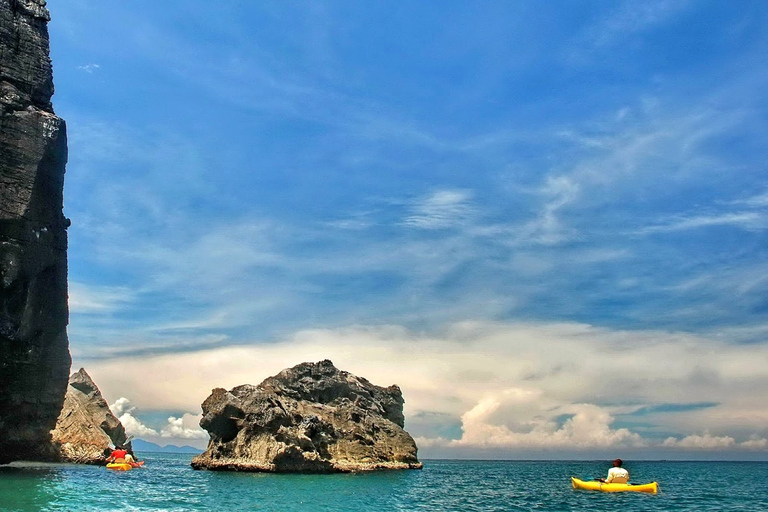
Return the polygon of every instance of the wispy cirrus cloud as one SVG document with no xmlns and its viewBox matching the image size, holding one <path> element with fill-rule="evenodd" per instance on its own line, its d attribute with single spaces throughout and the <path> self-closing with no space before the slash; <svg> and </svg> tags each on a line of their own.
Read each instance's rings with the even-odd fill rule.
<svg viewBox="0 0 768 512">
<path fill-rule="evenodd" d="M 700 208 L 694 211 L 677 214 L 662 222 L 639 229 L 638 234 L 648 234 L 692 230 L 709 227 L 728 226 L 755 232 L 768 229 L 768 194 L 759 194 L 725 201 L 717 201 L 704 211 Z"/>
<path fill-rule="evenodd" d="M 688 9 L 689 2 L 685 1 L 661 0 L 654 0 L 640 3 L 628 1 L 624 1 L 612 4 L 610 9 L 599 17 L 595 22 L 587 27 L 579 38 L 580 46 L 585 46 L 592 51 L 606 51 L 614 45 L 624 42 L 631 37 L 636 37 L 656 28 L 672 22 L 677 17 Z"/>
<path fill-rule="evenodd" d="M 439 229 L 459 226 L 467 223 L 473 212 L 469 202 L 472 196 L 469 190 L 436 190 L 429 195 L 418 200 L 411 207 L 411 213 L 404 219 L 403 224 L 408 227 L 424 229 Z"/>
<path fill-rule="evenodd" d="M 127 287 L 122 286 L 118 287 L 104 286 L 91 286 L 71 280 L 68 284 L 69 308 L 71 314 L 103 314 L 115 311 L 136 299 L 136 292 Z"/>
<path fill-rule="evenodd" d="M 603 21 L 600 28 L 597 32 L 601 34 L 597 40 L 598 44 L 606 44 L 614 38 L 623 37 L 628 33 L 640 32 L 670 21 L 675 16 L 688 8 L 688 1 L 664 0 L 654 0 L 641 3 L 626 1 L 620 3 Z"/>
<path fill-rule="evenodd" d="M 91 74 L 98 70 L 100 67 L 100 65 L 95 63 L 92 63 L 84 65 L 78 66 L 77 65 L 77 69 L 81 70 L 87 73 Z"/>
<path fill-rule="evenodd" d="M 675 218 L 664 224 L 649 226 L 639 229 L 637 234 L 647 234 L 683 231 L 709 227 L 722 226 L 730 226 L 752 231 L 760 231 L 768 229 L 768 215 L 761 212 L 747 211 L 749 212 L 738 212 L 707 215 L 696 215 L 688 217 Z"/>
<path fill-rule="evenodd" d="M 761 208 L 768 207 L 768 191 L 766 193 L 755 195 L 742 199 L 733 200 L 733 204 L 740 205 L 744 205 L 748 207 L 757 208 Z"/>
<path fill-rule="evenodd" d="M 536 243 L 544 245 L 554 245 L 568 240 L 572 235 L 572 230 L 564 219 L 567 215 L 562 214 L 560 210 L 577 200 L 580 190 L 579 183 L 567 176 L 550 176 L 539 191 L 539 195 L 543 198 L 541 208 L 536 218 L 530 221 L 515 233 L 516 243 L 524 244 L 529 243 Z"/>
<path fill-rule="evenodd" d="M 658 449 L 670 435 L 676 444 L 759 450 L 768 420 L 752 396 L 765 385 L 755 370 L 766 344 L 765 196 L 765 36 L 762 7 L 736 8 L 728 4 L 660 1 L 528 6 L 504 3 L 446 11 L 414 3 L 399 11 L 368 3 L 347 7 L 244 3 L 217 8 L 192 0 L 170 10 L 164 3 L 105 5 L 82 1 L 64 2 L 50 27 L 57 71 L 57 112 L 67 119 L 71 138 L 67 182 L 73 315 L 69 331 L 73 355 L 95 365 L 113 397 L 132 396 L 118 379 L 120 356 L 169 378 L 166 390 L 135 382 L 137 405 L 193 412 L 210 387 L 260 371 L 263 377 L 301 360 L 329 357 L 368 378 L 406 383 L 406 406 L 417 435 L 436 450 L 468 451 L 555 447 L 610 439 L 615 446 Z M 468 319 L 491 333 L 499 323 L 497 337 L 459 328 Z M 619 401 L 605 390 L 614 383 L 623 391 Z M 79 65 L 99 62 L 92 75 Z M 148 426 L 160 434 L 166 420 Z"/>
<path fill-rule="evenodd" d="M 228 208 L 206 184 L 214 168 L 189 139 L 173 132 L 155 140 L 119 126 L 85 125 L 74 131 L 74 146 L 86 149 L 72 160 L 88 193 L 73 214 L 72 245 L 75 256 L 79 247 L 90 247 L 81 257 L 106 269 L 125 268 L 136 286 L 117 281 L 110 286 L 130 290 L 136 300 L 122 304 L 113 330 L 74 320 L 74 332 L 92 331 L 89 340 L 131 337 L 149 348 L 217 343 L 238 342 L 248 333 L 274 334 L 279 329 L 369 319 L 375 316 L 414 326 L 429 319 L 430 327 L 464 318 L 547 314 L 588 316 L 588 311 L 601 311 L 647 325 L 649 317 L 680 325 L 707 308 L 666 308 L 663 314 L 652 310 L 657 301 L 643 301 L 644 296 L 705 295 L 714 288 L 706 281 L 694 291 L 674 286 L 712 273 L 701 267 L 693 275 L 682 271 L 653 283 L 656 251 L 646 251 L 642 235 L 717 226 L 755 231 L 762 224 L 761 195 L 714 200 L 711 209 L 694 208 L 686 194 L 662 207 L 673 211 L 660 218 L 649 199 L 682 181 L 692 165 L 723 169 L 723 164 L 704 151 L 710 141 L 728 132 L 736 120 L 718 118 L 697 108 L 671 112 L 658 104 L 634 106 L 622 116 L 601 116 L 583 125 L 535 135 L 539 144 L 556 149 L 557 158 L 544 173 L 528 172 L 523 162 L 513 167 L 515 175 L 526 177 L 526 184 L 492 188 L 476 183 L 472 188 L 422 184 L 423 194 L 401 191 L 385 195 L 362 195 L 340 207 L 309 218 L 288 219 L 284 210 L 267 212 L 254 205 L 220 218 L 214 213 Z M 465 158 L 486 158 L 485 150 L 472 147 L 474 136 L 434 145 L 460 149 Z M 703 323 L 734 322 L 727 303 L 715 302 Z M 97 181 L 98 171 L 128 160 L 139 170 Z M 521 145 L 518 133 L 494 141 L 500 170 L 508 157 L 500 148 Z M 587 300 L 564 300 L 571 293 L 586 294 Z M 165 164 L 184 155 L 170 171 Z M 142 302 L 163 306 L 141 309 Z M 508 184 L 506 173 L 499 173 L 499 181 Z M 170 188 L 174 197 L 163 199 Z"/>
</svg>

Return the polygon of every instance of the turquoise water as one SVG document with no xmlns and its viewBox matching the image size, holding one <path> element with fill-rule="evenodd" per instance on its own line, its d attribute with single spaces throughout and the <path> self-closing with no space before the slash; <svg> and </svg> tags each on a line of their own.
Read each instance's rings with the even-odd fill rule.
<svg viewBox="0 0 768 512">
<path fill-rule="evenodd" d="M 174 454 L 147 454 L 145 468 L 126 472 L 110 472 L 103 467 L 71 465 L 0 466 L 0 510 L 7 511 L 127 511 L 214 511 L 223 510 L 274 511 L 524 511 L 594 511 L 627 510 L 636 511 L 768 510 L 768 462 L 629 462 L 625 464 L 636 482 L 659 481 L 660 494 L 624 493 L 613 494 L 572 490 L 570 476 L 587 479 L 607 473 L 608 462 L 574 461 L 425 461 L 424 470 L 333 475 L 282 475 L 194 471 L 188 466 L 191 456 Z"/>
</svg>

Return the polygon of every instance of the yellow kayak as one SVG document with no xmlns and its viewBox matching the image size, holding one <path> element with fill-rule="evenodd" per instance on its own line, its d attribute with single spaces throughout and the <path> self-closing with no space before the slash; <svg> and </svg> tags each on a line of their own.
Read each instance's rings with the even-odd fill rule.
<svg viewBox="0 0 768 512">
<path fill-rule="evenodd" d="M 129 463 L 124 462 L 122 463 L 108 463 L 106 466 L 107 469 L 119 471 L 127 471 L 133 469 L 133 466 Z"/>
<path fill-rule="evenodd" d="M 576 478 L 572 477 L 572 484 L 574 489 L 593 490 L 605 492 L 642 492 L 656 494 L 658 491 L 658 483 L 654 482 L 643 484 L 606 483 L 598 481 L 583 481 Z"/>
</svg>

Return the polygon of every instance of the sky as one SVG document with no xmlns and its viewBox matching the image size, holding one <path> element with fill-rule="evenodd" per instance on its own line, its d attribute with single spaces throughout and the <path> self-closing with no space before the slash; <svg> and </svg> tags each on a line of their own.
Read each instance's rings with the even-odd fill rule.
<svg viewBox="0 0 768 512">
<path fill-rule="evenodd" d="M 205 446 L 208 435 L 199 428 L 200 405 L 213 388 L 255 383 L 301 362 L 331 359 L 338 367 L 383 386 L 399 384 L 405 399 L 406 428 L 416 439 L 422 458 L 555 458 L 768 459 L 768 30 L 768 4 L 761 1 L 443 2 L 48 0 L 56 113 L 67 121 L 69 145 L 64 212 L 69 219 L 70 345 L 74 367 L 87 369 L 131 434 L 161 444 Z"/>
</svg>

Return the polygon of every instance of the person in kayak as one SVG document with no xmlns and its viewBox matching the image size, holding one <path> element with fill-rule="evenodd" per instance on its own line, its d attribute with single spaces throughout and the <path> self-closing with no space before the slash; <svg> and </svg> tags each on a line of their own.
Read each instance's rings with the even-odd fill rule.
<svg viewBox="0 0 768 512">
<path fill-rule="evenodd" d="M 126 457 L 130 454 L 121 446 L 116 446 L 115 451 L 114 449 L 107 459 L 108 463 L 114 462 L 115 463 L 126 463 Z"/>
<path fill-rule="evenodd" d="M 613 467 L 609 469 L 607 478 L 599 480 L 602 482 L 609 483 L 621 483 L 626 484 L 629 480 L 629 474 L 627 470 L 622 467 L 623 461 L 620 459 L 615 459 L 613 462 Z"/>
</svg>

